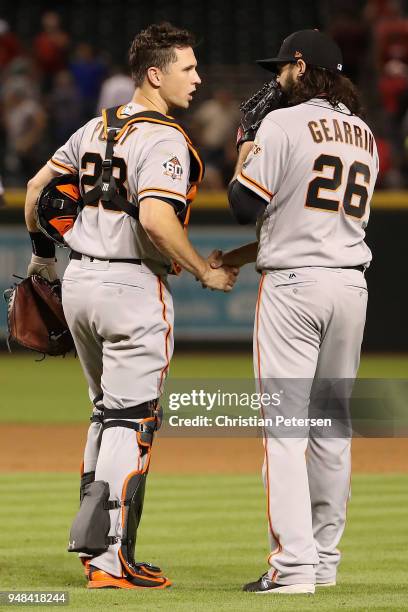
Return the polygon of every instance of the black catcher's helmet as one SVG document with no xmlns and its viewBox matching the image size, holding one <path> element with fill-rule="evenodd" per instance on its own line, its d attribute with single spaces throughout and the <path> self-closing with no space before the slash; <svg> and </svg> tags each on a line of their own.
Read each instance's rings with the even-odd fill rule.
<svg viewBox="0 0 408 612">
<path fill-rule="evenodd" d="M 58 246 L 66 246 L 63 236 L 66 232 L 72 228 L 82 206 L 82 200 L 79 189 L 79 179 L 78 175 L 62 175 L 51 180 L 42 190 L 38 197 L 35 211 L 38 228 L 48 237 L 54 241 Z"/>
</svg>

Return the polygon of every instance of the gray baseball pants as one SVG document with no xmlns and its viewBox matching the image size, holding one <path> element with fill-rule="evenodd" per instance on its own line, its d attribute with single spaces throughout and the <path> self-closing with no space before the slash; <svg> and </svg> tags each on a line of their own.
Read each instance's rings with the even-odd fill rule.
<svg viewBox="0 0 408 612">
<path fill-rule="evenodd" d="M 173 351 L 173 328 L 174 318 L 172 300 L 167 281 L 143 263 L 139 265 L 128 263 L 110 262 L 83 257 L 80 261 L 72 260 L 66 270 L 63 281 L 63 308 L 89 388 L 89 396 L 92 401 L 99 397 L 104 406 L 111 409 L 124 409 L 160 397 Z M 102 432 L 101 423 L 91 423 L 84 452 L 84 472 L 95 471 L 95 479 L 107 481 L 110 486 L 110 499 L 120 499 L 126 479 L 133 472 L 142 470 L 149 454 L 142 458 L 135 430 L 119 427 L 110 428 Z M 93 559 L 93 565 L 115 576 L 122 576 L 122 568 L 118 555 L 119 543 L 109 546 L 108 551 Z M 121 509 L 110 510 L 111 528 L 109 535 L 120 537 L 122 532 Z"/>
<path fill-rule="evenodd" d="M 305 417 L 315 401 L 321 415 L 324 410 L 324 403 L 339 382 L 342 389 L 338 399 L 346 415 L 353 382 L 357 374 L 366 315 L 367 295 L 366 283 L 363 273 L 355 269 L 321 268 L 300 268 L 292 270 L 265 271 L 261 277 L 255 321 L 254 338 L 254 372 L 262 391 L 283 391 L 282 409 L 286 416 Z M 283 584 L 310 583 L 334 582 L 341 555 L 337 547 L 345 526 L 347 504 L 350 492 L 351 462 L 351 438 L 349 434 L 333 437 L 315 434 L 306 427 L 293 437 L 271 427 L 264 430 L 264 443 L 265 455 L 263 473 L 266 490 L 271 551 L 269 558 L 269 575 L 275 582 Z M 324 393 L 314 392 L 323 387 Z"/>
</svg>

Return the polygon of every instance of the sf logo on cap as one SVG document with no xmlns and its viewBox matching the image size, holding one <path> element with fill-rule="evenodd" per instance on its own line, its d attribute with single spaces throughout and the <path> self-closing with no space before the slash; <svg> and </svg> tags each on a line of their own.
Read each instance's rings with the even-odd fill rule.
<svg viewBox="0 0 408 612">
<path fill-rule="evenodd" d="M 176 179 L 181 180 L 182 175 L 183 171 L 182 167 L 177 157 L 173 156 L 172 158 L 162 164 L 165 170 L 164 174 L 171 177 L 174 181 Z"/>
</svg>

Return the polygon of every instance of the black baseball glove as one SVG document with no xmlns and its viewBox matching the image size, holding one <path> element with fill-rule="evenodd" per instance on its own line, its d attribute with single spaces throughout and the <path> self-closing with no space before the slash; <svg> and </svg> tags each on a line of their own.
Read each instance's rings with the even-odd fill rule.
<svg viewBox="0 0 408 612">
<path fill-rule="evenodd" d="M 262 121 L 268 113 L 279 108 L 286 106 L 285 95 L 274 77 L 270 82 L 264 84 L 262 88 L 247 100 L 240 105 L 240 109 L 243 113 L 237 135 L 237 149 L 244 142 L 249 141 L 253 141 Z"/>
</svg>

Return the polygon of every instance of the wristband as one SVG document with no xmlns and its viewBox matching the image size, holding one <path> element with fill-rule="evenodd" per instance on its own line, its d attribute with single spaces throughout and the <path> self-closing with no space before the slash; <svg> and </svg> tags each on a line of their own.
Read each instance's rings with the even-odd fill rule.
<svg viewBox="0 0 408 612">
<path fill-rule="evenodd" d="M 55 258 L 55 245 L 53 241 L 48 238 L 41 232 L 29 232 L 30 237 L 32 245 L 32 250 L 34 255 L 45 258 Z"/>
</svg>

